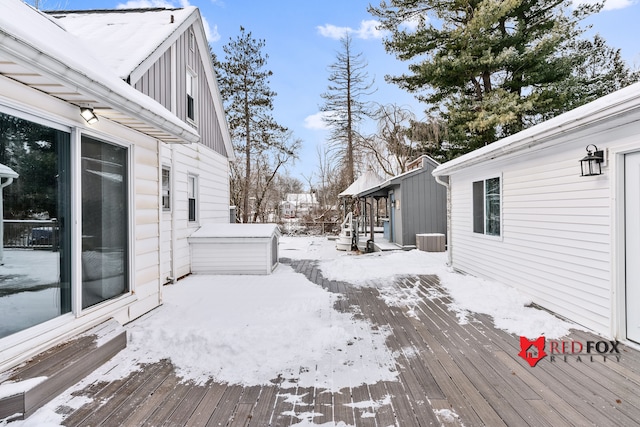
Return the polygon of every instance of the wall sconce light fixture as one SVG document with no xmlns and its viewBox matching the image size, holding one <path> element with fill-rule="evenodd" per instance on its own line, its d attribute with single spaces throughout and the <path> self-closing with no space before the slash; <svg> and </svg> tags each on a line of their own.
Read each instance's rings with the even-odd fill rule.
<svg viewBox="0 0 640 427">
<path fill-rule="evenodd" d="M 602 171 L 601 166 L 604 161 L 604 151 L 598 150 L 597 146 L 591 144 L 586 147 L 587 155 L 580 160 L 581 168 L 581 176 L 590 176 L 601 175 Z"/>
<path fill-rule="evenodd" d="M 94 113 L 92 108 L 88 107 L 80 107 L 80 114 L 86 122 L 91 125 L 98 122 L 98 118 Z"/>
</svg>

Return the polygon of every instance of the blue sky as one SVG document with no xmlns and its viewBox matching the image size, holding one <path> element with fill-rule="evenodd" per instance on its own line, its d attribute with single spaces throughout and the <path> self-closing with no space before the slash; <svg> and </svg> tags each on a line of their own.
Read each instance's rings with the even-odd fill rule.
<svg viewBox="0 0 640 427">
<path fill-rule="evenodd" d="M 41 9 L 110 9 L 120 7 L 141 7 L 193 5 L 199 7 L 209 29 L 209 38 L 214 51 L 220 58 L 224 57 L 222 46 L 238 36 L 241 25 L 256 38 L 265 40 L 264 52 L 269 56 L 267 68 L 274 72 L 269 85 L 276 93 L 274 116 L 278 122 L 292 130 L 295 136 L 304 142 L 299 161 L 288 167 L 290 174 L 306 183 L 308 178 L 317 176 L 317 148 L 325 143 L 327 132 L 321 128 L 318 112 L 322 101 L 320 95 L 327 90 L 328 66 L 335 61 L 340 47 L 339 36 L 348 30 L 352 34 L 354 51 L 361 52 L 367 62 L 369 76 L 374 79 L 376 91 L 368 100 L 384 104 L 393 103 L 410 107 L 418 118 L 424 117 L 423 107 L 411 95 L 384 81 L 384 74 L 402 74 L 408 66 L 384 51 L 381 40 L 382 34 L 376 31 L 373 17 L 366 11 L 369 3 L 378 4 L 378 1 L 354 0 L 138 0 L 134 1 L 102 0 L 39 0 Z M 598 32 L 614 47 L 621 49 L 623 57 L 630 65 L 640 68 L 640 46 L 638 42 L 640 15 L 640 0 L 607 0 L 605 9 L 584 22 L 592 26 L 591 32 Z M 374 126 L 370 124 L 365 127 L 373 132 Z M 33 5 L 36 0 L 29 0 Z"/>
</svg>

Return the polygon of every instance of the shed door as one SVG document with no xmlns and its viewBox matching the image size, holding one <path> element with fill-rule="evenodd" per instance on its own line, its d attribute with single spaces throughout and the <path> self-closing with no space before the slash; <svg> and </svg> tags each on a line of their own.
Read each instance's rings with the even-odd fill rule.
<svg viewBox="0 0 640 427">
<path fill-rule="evenodd" d="M 640 152 L 625 155 L 625 221 L 626 237 L 625 241 L 626 249 L 626 327 L 628 339 L 640 343 L 640 312 L 638 308 L 640 304 Z"/>
</svg>

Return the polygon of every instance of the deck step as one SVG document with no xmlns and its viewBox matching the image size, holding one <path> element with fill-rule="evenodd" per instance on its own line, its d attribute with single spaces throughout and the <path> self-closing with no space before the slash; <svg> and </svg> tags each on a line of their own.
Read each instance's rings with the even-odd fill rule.
<svg viewBox="0 0 640 427">
<path fill-rule="evenodd" d="M 85 377 L 125 348 L 127 342 L 125 329 L 113 319 L 96 326 L 88 331 L 70 340 L 56 346 L 39 354 L 24 364 L 1 376 L 7 379 L 0 383 L 0 420 L 12 421 L 24 419 L 32 415 L 35 411 L 65 390 Z"/>
</svg>

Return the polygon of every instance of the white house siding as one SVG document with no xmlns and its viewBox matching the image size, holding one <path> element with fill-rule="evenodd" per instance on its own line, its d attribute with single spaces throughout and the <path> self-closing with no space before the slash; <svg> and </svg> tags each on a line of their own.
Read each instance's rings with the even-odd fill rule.
<svg viewBox="0 0 640 427">
<path fill-rule="evenodd" d="M 579 161 L 585 154 L 585 146 L 591 143 L 608 147 L 612 140 L 610 131 L 605 139 L 601 133 L 583 133 L 555 140 L 552 146 L 534 151 L 526 150 L 515 156 L 504 157 L 467 168 L 451 176 L 452 254 L 453 266 L 461 271 L 501 282 L 520 289 L 529 294 L 534 302 L 600 333 L 609 334 L 611 329 L 611 245 L 610 172 L 596 177 L 581 177 Z M 501 177 L 502 235 L 500 239 L 472 232 L 472 182 L 493 177 Z"/>
<path fill-rule="evenodd" d="M 216 239 L 211 242 L 206 241 L 200 242 L 192 242 L 192 260 L 194 272 L 202 274 L 267 274 L 271 269 L 269 256 L 270 252 L 271 240 L 267 239 L 250 238 L 246 239 L 231 238 L 229 239 Z"/>
<path fill-rule="evenodd" d="M 210 223 L 229 223 L 229 186 L 228 182 L 229 170 L 228 159 L 220 154 L 208 148 L 198 144 L 192 144 L 184 146 L 173 145 L 173 161 L 171 161 L 171 148 L 165 145 L 162 149 L 163 154 L 162 158 L 165 165 L 172 165 L 172 205 L 171 214 L 175 216 L 174 222 L 175 228 L 173 235 L 175 239 L 173 247 L 176 273 L 171 276 L 177 279 L 191 273 L 191 264 L 189 246 L 187 239 L 201 224 Z M 197 222 L 188 222 L 187 179 L 189 174 L 197 175 L 198 179 L 197 212 Z M 163 244 L 169 243 L 171 234 L 171 215 L 163 215 Z M 163 247 L 163 259 L 169 255 L 171 249 Z M 163 262 L 163 271 L 167 271 L 168 266 Z"/>
<path fill-rule="evenodd" d="M 161 299 L 159 277 L 159 265 L 158 176 L 159 152 L 157 140 L 104 119 L 89 128 L 79 117 L 78 108 L 0 76 L 0 105 L 27 114 L 35 121 L 45 119 L 49 122 L 59 123 L 104 141 L 122 144 L 130 144 L 131 162 L 129 181 L 132 205 L 130 209 L 132 222 L 131 244 L 130 248 L 132 261 L 130 279 L 132 294 L 118 297 L 84 311 L 81 315 L 69 313 L 19 333 L 3 338 L 0 347 L 0 372 L 59 342 L 113 317 L 122 323 L 128 322 L 159 305 Z M 80 268 L 77 258 L 74 269 L 74 286 L 80 287 Z"/>
</svg>

